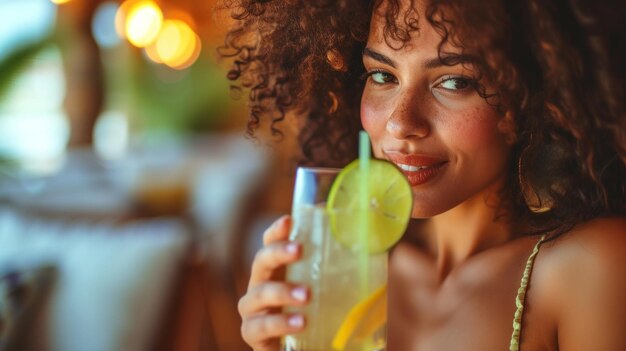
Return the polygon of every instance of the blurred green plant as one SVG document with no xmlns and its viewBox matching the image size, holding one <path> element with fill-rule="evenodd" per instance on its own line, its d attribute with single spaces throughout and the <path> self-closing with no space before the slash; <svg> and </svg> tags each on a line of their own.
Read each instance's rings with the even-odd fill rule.
<svg viewBox="0 0 626 351">
<path fill-rule="evenodd" d="M 225 69 L 218 64 L 212 54 L 213 48 L 207 47 L 194 64 L 187 68 L 179 71 L 150 61 L 140 50 L 127 46 L 121 46 L 105 53 L 103 59 L 107 92 L 107 108 L 124 111 L 128 116 L 132 132 L 156 136 L 163 135 L 186 136 L 237 129 L 242 131 L 246 116 L 244 104 L 231 98 L 230 83 L 226 77 Z"/>
<path fill-rule="evenodd" d="M 230 96 L 229 85 L 225 72 L 216 65 L 209 56 L 205 54 L 200 57 L 198 61 L 184 71 L 177 71 L 148 62 L 142 58 L 140 63 L 136 64 L 132 84 L 133 90 L 132 95 L 138 110 L 139 124 L 148 130 L 165 130 L 176 133 L 191 134 L 220 130 L 225 122 L 235 114 L 235 103 Z"/>
<path fill-rule="evenodd" d="M 53 42 L 53 36 L 47 36 L 38 40 L 18 47 L 9 53 L 4 59 L 0 60 L 0 102 L 4 100 L 5 95 L 10 88 L 15 79 L 19 76 L 21 72 L 29 66 L 37 55 L 39 53 Z"/>
<path fill-rule="evenodd" d="M 0 154 L 0 173 L 2 173 L 2 170 L 11 169 L 12 169 L 18 166 L 18 162 L 14 159 L 4 156 Z"/>
<path fill-rule="evenodd" d="M 14 82 L 24 70 L 28 68 L 38 54 L 50 45 L 53 41 L 53 36 L 49 35 L 38 40 L 17 47 L 6 55 L 4 59 L 0 60 L 0 108 L 6 96 Z M 19 166 L 19 162 L 9 155 L 4 154 L 0 150 L 0 173 L 5 172 L 10 172 Z M 0 113 L 0 118 L 3 116 Z"/>
</svg>

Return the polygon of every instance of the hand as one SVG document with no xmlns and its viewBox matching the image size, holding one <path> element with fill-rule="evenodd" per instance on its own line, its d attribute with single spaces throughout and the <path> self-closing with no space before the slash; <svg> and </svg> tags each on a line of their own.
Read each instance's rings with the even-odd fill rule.
<svg viewBox="0 0 626 351">
<path fill-rule="evenodd" d="M 247 293 L 239 300 L 238 309 L 242 319 L 241 331 L 244 341 L 256 351 L 277 351 L 280 347 L 280 338 L 284 335 L 301 331 L 305 324 L 304 316 L 300 314 L 288 314 L 282 313 L 282 308 L 288 306 L 301 306 L 308 302 L 309 292 L 306 286 L 291 284 L 284 281 L 286 265 L 300 259 L 303 250 L 298 242 L 288 241 L 291 220 L 290 216 L 283 216 L 272 224 L 263 234 L 264 246 L 257 254 L 253 262 Z"/>
</svg>

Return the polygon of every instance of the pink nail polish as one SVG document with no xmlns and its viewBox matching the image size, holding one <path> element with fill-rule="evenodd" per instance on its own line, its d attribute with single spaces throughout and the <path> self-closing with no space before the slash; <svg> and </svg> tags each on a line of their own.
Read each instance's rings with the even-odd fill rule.
<svg viewBox="0 0 626 351">
<path fill-rule="evenodd" d="M 288 320 L 288 324 L 292 327 L 297 328 L 301 328 L 304 324 L 304 320 L 303 316 L 299 315 L 291 315 Z"/>
<path fill-rule="evenodd" d="M 298 288 L 294 288 L 291 292 L 292 297 L 297 300 L 300 301 L 306 301 L 307 297 L 307 289 L 302 287 L 296 287 Z"/>
<path fill-rule="evenodd" d="M 293 254 L 297 253 L 298 249 L 298 244 L 296 243 L 290 243 L 285 246 L 285 251 L 288 253 Z"/>
</svg>

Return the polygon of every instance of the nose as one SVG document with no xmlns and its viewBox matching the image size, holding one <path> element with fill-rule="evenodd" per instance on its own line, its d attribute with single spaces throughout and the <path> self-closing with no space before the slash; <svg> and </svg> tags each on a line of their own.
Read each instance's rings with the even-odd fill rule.
<svg viewBox="0 0 626 351">
<path fill-rule="evenodd" d="M 426 111 L 425 104 L 417 99 L 413 96 L 408 95 L 403 97 L 395 109 L 387 119 L 386 128 L 387 132 L 398 139 L 404 139 L 423 138 L 429 135 L 431 131 L 430 123 L 426 116 Z"/>
</svg>

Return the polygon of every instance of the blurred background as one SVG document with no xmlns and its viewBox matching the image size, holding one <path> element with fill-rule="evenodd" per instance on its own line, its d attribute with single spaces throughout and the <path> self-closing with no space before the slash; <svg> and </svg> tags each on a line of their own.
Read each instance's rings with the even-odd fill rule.
<svg viewBox="0 0 626 351">
<path fill-rule="evenodd" d="M 250 261 L 260 243 L 260 234 L 276 217 L 289 211 L 293 173 L 291 147 L 271 148 L 244 136 L 247 114 L 245 99 L 233 95 L 225 78 L 229 62 L 220 62 L 217 53 L 229 24 L 228 14 L 218 10 L 216 0 L 0 0 L 0 350 L 229 350 L 247 350 L 239 336 L 240 323 L 235 304 L 245 288 Z"/>
</svg>

